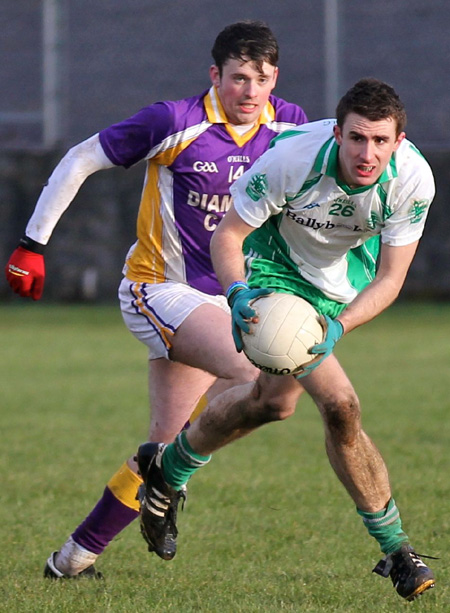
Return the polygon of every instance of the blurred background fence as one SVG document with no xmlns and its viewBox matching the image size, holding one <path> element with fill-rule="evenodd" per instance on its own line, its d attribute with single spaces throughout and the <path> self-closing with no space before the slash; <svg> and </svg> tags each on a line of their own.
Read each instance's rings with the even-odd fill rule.
<svg viewBox="0 0 450 613">
<path fill-rule="evenodd" d="M 283 0 L 275 4 L 268 0 L 228 0 L 225 4 L 204 0 L 3 0 L 0 7 L 2 34 L 0 38 L 0 223 L 0 259 L 5 263 L 22 233 L 40 192 L 51 171 L 68 148 L 110 124 L 127 117 L 151 102 L 193 95 L 209 87 L 210 50 L 217 33 L 228 23 L 246 18 L 266 20 L 279 39 L 281 54 L 277 94 L 302 105 L 311 120 L 333 115 L 337 100 L 357 79 L 372 75 L 392 83 L 405 102 L 408 113 L 407 134 L 426 156 L 435 172 L 437 193 L 420 247 L 403 291 L 403 297 L 449 298 L 450 294 L 450 222 L 447 209 L 450 193 L 449 163 L 450 159 L 450 6 L 447 0 L 382 0 L 369 4 L 354 0 Z M 46 300 L 107 300 L 114 299 L 124 257 L 134 238 L 135 223 L 144 170 L 140 164 L 128 170 L 112 169 L 89 178 L 58 225 L 47 250 Z M 1 274 L 0 279 L 0 300 L 14 299 Z"/>
</svg>

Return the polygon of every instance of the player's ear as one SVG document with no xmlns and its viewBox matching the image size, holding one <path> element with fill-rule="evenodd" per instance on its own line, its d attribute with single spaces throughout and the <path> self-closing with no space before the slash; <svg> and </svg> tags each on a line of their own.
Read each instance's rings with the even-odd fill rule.
<svg viewBox="0 0 450 613">
<path fill-rule="evenodd" d="M 397 136 L 396 141 L 394 147 L 394 151 L 396 151 L 402 142 L 405 138 L 406 137 L 406 133 L 404 132 L 402 132 Z"/>
<path fill-rule="evenodd" d="M 340 127 L 336 124 L 335 124 L 333 128 L 334 138 L 335 136 L 336 141 L 339 146 L 342 144 L 342 132 Z"/>
<path fill-rule="evenodd" d="M 275 67 L 273 77 L 273 88 L 274 88 L 277 82 L 278 77 L 279 73 L 279 68 L 277 67 Z"/>
<path fill-rule="evenodd" d="M 214 86 L 217 87 L 220 85 L 220 72 L 218 66 L 214 65 L 211 65 L 210 68 L 209 72 L 211 81 Z"/>
</svg>

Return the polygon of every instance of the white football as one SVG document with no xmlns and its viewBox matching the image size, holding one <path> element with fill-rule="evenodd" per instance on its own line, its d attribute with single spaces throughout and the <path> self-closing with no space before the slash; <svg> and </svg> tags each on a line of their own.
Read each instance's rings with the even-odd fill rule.
<svg viewBox="0 0 450 613">
<path fill-rule="evenodd" d="M 319 320 L 319 314 L 311 304 L 300 297 L 284 293 L 274 293 L 254 300 L 251 305 L 257 313 L 259 320 L 257 324 L 250 324 L 250 334 L 242 332 L 244 351 L 249 360 L 257 367 L 267 373 L 278 375 L 286 375 L 297 374 L 307 365 L 318 358 L 308 351 L 315 345 L 322 342 L 324 338 L 324 330 Z"/>
</svg>

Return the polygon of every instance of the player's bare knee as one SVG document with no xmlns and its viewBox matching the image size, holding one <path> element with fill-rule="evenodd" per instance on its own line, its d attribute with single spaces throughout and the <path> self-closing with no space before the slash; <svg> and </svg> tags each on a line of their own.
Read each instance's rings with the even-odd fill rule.
<svg viewBox="0 0 450 613">
<path fill-rule="evenodd" d="M 264 407 L 266 414 L 271 418 L 267 421 L 279 421 L 284 420 L 292 416 L 295 411 L 295 406 L 287 400 L 289 399 L 282 397 L 284 398 L 272 398 L 267 401 Z"/>
<path fill-rule="evenodd" d="M 297 399 L 297 395 L 289 394 L 278 389 L 274 390 L 272 386 L 267 384 L 267 379 L 260 377 L 255 383 L 252 396 L 255 402 L 255 408 L 262 423 L 266 423 L 283 420 L 289 417 L 294 413 Z"/>
<path fill-rule="evenodd" d="M 273 399 L 268 399 L 263 402 L 256 402 L 247 412 L 247 422 L 251 421 L 251 425 L 254 427 L 276 421 L 284 420 L 293 414 L 295 407 L 291 407 L 280 399 L 272 398 Z"/>
<path fill-rule="evenodd" d="M 259 374 L 259 370 L 252 365 L 247 359 L 245 362 L 237 365 L 230 373 L 233 385 L 241 385 L 256 380 Z"/>
<path fill-rule="evenodd" d="M 351 444 L 355 441 L 361 430 L 361 415 L 359 399 L 353 392 L 345 395 L 332 399 L 324 403 L 321 408 L 322 415 L 327 429 L 332 438 L 337 442 L 343 444 Z"/>
</svg>

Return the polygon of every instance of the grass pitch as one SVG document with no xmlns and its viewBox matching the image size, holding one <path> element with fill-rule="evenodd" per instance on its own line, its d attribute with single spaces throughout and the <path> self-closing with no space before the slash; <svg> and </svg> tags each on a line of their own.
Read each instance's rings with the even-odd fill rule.
<svg viewBox="0 0 450 613">
<path fill-rule="evenodd" d="M 390 582 L 370 573 L 380 556 L 377 544 L 367 534 L 349 498 L 329 467 L 324 450 L 321 421 L 314 406 L 307 397 L 300 400 L 296 415 L 285 422 L 265 426 L 251 436 L 217 452 L 209 466 L 191 479 L 187 507 L 179 517 L 179 553 L 171 563 L 148 553 L 135 522 L 112 543 L 96 564 L 106 577 L 105 581 L 49 581 L 42 578 L 43 565 L 51 550 L 57 549 L 95 504 L 110 476 L 146 436 L 148 421 L 146 382 L 146 350 L 126 330 L 117 307 L 48 306 L 18 302 L 0 308 L 1 427 L 0 584 L 0 611 L 81 613 L 170 611 L 213 613 L 301 611 L 306 613 L 343 612 L 449 611 L 450 479 L 448 371 L 450 367 L 450 304 L 399 304 L 341 341 L 336 352 L 361 397 L 364 427 L 377 444 L 389 467 L 394 494 L 405 526 L 418 552 L 438 556 L 440 560 L 430 562 L 437 576 L 437 587 L 410 605 L 398 597 Z"/>
</svg>

